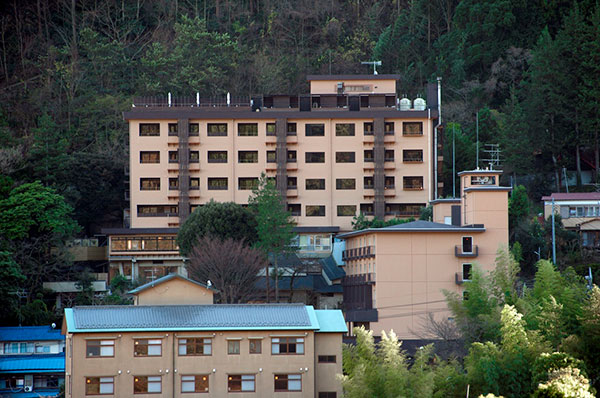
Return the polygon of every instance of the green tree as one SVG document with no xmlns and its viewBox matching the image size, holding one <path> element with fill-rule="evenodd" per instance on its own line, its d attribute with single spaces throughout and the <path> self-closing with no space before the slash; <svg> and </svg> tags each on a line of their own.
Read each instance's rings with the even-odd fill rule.
<svg viewBox="0 0 600 398">
<path fill-rule="evenodd" d="M 278 281 L 279 277 L 278 260 L 279 255 L 284 253 L 293 251 L 292 242 L 296 234 L 294 231 L 295 223 L 290 212 L 287 211 L 285 201 L 277 190 L 274 183 L 267 178 L 262 172 L 258 185 L 253 191 L 249 199 L 249 205 L 252 212 L 254 213 L 256 221 L 257 241 L 256 246 L 262 250 L 266 256 L 270 255 L 273 260 L 275 279 L 275 301 L 279 303 L 279 292 Z M 269 300 L 268 283 L 267 285 L 267 303 Z M 265 277 L 269 280 L 268 271 Z"/>
<path fill-rule="evenodd" d="M 531 205 L 528 197 L 526 188 L 522 185 L 517 185 L 513 190 L 509 199 L 509 225 L 511 237 L 514 237 L 516 226 L 527 220 L 530 212 Z"/>
<path fill-rule="evenodd" d="M 581 332 L 580 337 L 582 353 L 590 376 L 593 387 L 598 391 L 600 388 L 600 288 L 594 286 L 584 303 L 580 319 L 581 323 Z"/>
<path fill-rule="evenodd" d="M 177 237 L 177 244 L 179 245 L 181 254 L 185 256 L 189 255 L 199 239 L 205 236 L 211 236 L 222 239 L 231 238 L 235 240 L 244 240 L 247 244 L 252 245 L 257 241 L 256 220 L 254 214 L 247 209 L 233 202 L 216 202 L 211 200 L 210 202 L 195 209 L 193 213 L 189 216 L 179 230 Z"/>
<path fill-rule="evenodd" d="M 18 286 L 22 285 L 25 280 L 25 276 L 21 272 L 20 266 L 15 261 L 11 253 L 6 251 L 0 251 L 0 320 L 2 320 L 2 324 L 9 324 L 10 320 L 13 320 L 18 311 L 19 301 L 20 299 L 17 295 Z"/>
</svg>

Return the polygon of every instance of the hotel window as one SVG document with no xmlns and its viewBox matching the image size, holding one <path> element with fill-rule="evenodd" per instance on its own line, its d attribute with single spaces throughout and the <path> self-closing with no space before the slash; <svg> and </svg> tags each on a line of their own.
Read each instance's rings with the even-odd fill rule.
<svg viewBox="0 0 600 398">
<path fill-rule="evenodd" d="M 323 152 L 306 152 L 305 155 L 305 162 L 308 163 L 325 163 L 325 153 Z"/>
<path fill-rule="evenodd" d="M 394 135 L 395 125 L 395 123 L 393 122 L 385 122 L 384 125 L 384 134 L 387 135 Z"/>
<path fill-rule="evenodd" d="M 355 161 L 355 152 L 336 152 L 336 163 L 354 163 Z"/>
<path fill-rule="evenodd" d="M 422 190 L 423 188 L 423 177 L 416 177 L 418 176 L 412 177 L 403 177 L 403 186 L 404 190 Z"/>
<path fill-rule="evenodd" d="M 259 179 L 256 177 L 241 177 L 239 178 L 238 179 L 238 189 L 241 190 L 252 190 L 257 188 L 259 183 Z"/>
<path fill-rule="evenodd" d="M 324 217 L 325 215 L 325 206 L 323 205 L 307 205 L 306 208 L 306 216 L 309 217 Z"/>
<path fill-rule="evenodd" d="M 384 161 L 388 162 L 392 161 L 392 163 L 395 159 L 395 154 L 394 150 L 385 150 L 384 155 Z"/>
<path fill-rule="evenodd" d="M 288 175 L 287 180 L 287 189 L 297 189 L 297 177 L 289 177 Z"/>
<path fill-rule="evenodd" d="M 209 384 L 208 375 L 181 375 L 181 393 L 205 393 L 209 392 Z"/>
<path fill-rule="evenodd" d="M 227 124 L 225 123 L 209 123 L 207 126 L 207 135 L 210 136 L 227 136 Z"/>
<path fill-rule="evenodd" d="M 372 150 L 364 150 L 364 162 L 374 162 L 374 151 Z"/>
<path fill-rule="evenodd" d="M 304 338 L 298 337 L 275 337 L 271 339 L 272 345 L 272 354 L 275 355 L 287 354 L 302 355 L 304 354 Z"/>
<path fill-rule="evenodd" d="M 86 340 L 86 357 L 90 358 L 93 357 L 114 357 L 114 350 L 115 340 Z"/>
<path fill-rule="evenodd" d="M 337 215 L 340 216 L 355 216 L 356 214 L 356 205 L 338 205 L 337 208 Z"/>
<path fill-rule="evenodd" d="M 365 176 L 364 179 L 364 189 L 374 189 L 374 177 L 372 176 Z"/>
<path fill-rule="evenodd" d="M 179 160 L 178 151 L 169 151 L 169 163 L 178 163 Z"/>
<path fill-rule="evenodd" d="M 276 392 L 295 391 L 302 391 L 302 378 L 301 374 L 274 374 L 274 388 Z"/>
<path fill-rule="evenodd" d="M 190 151 L 189 154 L 189 162 L 192 163 L 199 163 L 199 151 Z"/>
<path fill-rule="evenodd" d="M 146 191 L 153 190 L 160 190 L 160 178 L 140 178 L 140 190 Z"/>
<path fill-rule="evenodd" d="M 140 154 L 140 163 L 145 164 L 155 164 L 160 163 L 160 152 L 158 151 L 141 151 Z"/>
<path fill-rule="evenodd" d="M 318 398 L 337 398 L 337 393 L 335 392 L 319 392 L 318 394 Z"/>
<path fill-rule="evenodd" d="M 418 163 L 423 162 L 423 150 L 403 150 L 403 162 L 412 163 Z"/>
<path fill-rule="evenodd" d="M 107 395 L 114 394 L 114 377 L 86 377 L 86 386 L 85 391 L 86 395 Z"/>
<path fill-rule="evenodd" d="M 139 126 L 139 135 L 142 136 L 160 136 L 160 124 L 158 123 L 141 123 Z"/>
<path fill-rule="evenodd" d="M 276 124 L 274 123 L 267 123 L 266 126 L 266 135 L 269 136 L 275 136 L 276 134 Z"/>
<path fill-rule="evenodd" d="M 287 135 L 290 136 L 296 136 L 297 134 L 297 124 L 295 123 L 287 123 Z"/>
<path fill-rule="evenodd" d="M 340 179 L 336 179 L 336 189 L 339 190 L 352 190 L 356 189 L 356 180 L 353 178 L 344 178 Z"/>
<path fill-rule="evenodd" d="M 297 152 L 294 150 L 287 150 L 287 163 L 293 163 L 297 162 Z"/>
<path fill-rule="evenodd" d="M 258 151 L 238 151 L 238 163 L 258 163 Z"/>
<path fill-rule="evenodd" d="M 306 182 L 306 190 L 325 190 L 325 179 L 306 179 L 305 184 Z"/>
<path fill-rule="evenodd" d="M 140 339 L 134 341 L 134 356 L 138 357 L 153 356 L 162 356 L 162 340 L 158 339 Z"/>
<path fill-rule="evenodd" d="M 324 124 L 306 124 L 305 129 L 306 136 L 324 136 Z"/>
<path fill-rule="evenodd" d="M 200 188 L 200 179 L 196 177 L 190 177 L 190 181 L 189 188 L 191 190 L 199 190 Z"/>
<path fill-rule="evenodd" d="M 361 204 L 360 205 L 360 212 L 364 214 L 365 215 L 373 215 L 374 213 L 374 207 L 372 203 L 363 203 Z"/>
<path fill-rule="evenodd" d="M 403 122 L 403 135 L 406 136 L 422 136 L 423 134 L 423 123 L 421 122 Z"/>
<path fill-rule="evenodd" d="M 275 163 L 276 161 L 276 151 L 274 150 L 270 150 L 272 151 L 267 151 L 266 155 L 267 163 Z"/>
<path fill-rule="evenodd" d="M 473 253 L 473 238 L 471 237 L 462 237 L 462 253 Z"/>
<path fill-rule="evenodd" d="M 463 265 L 462 263 L 462 280 L 465 281 L 469 281 L 471 280 L 472 264 L 468 263 L 464 263 Z"/>
<path fill-rule="evenodd" d="M 318 358 L 318 362 L 321 363 L 336 363 L 336 356 L 334 355 L 319 355 Z"/>
<path fill-rule="evenodd" d="M 258 136 L 258 124 L 256 123 L 239 123 L 238 126 L 238 136 Z"/>
<path fill-rule="evenodd" d="M 179 188 L 179 178 L 177 177 L 173 178 L 169 178 L 169 190 L 178 190 Z"/>
<path fill-rule="evenodd" d="M 208 151 L 207 159 L 208 163 L 227 163 L 228 155 L 227 156 L 227 151 Z"/>
<path fill-rule="evenodd" d="M 168 135 L 171 136 L 177 136 L 178 134 L 178 124 L 176 123 L 169 123 L 168 126 Z"/>
<path fill-rule="evenodd" d="M 191 136 L 199 136 L 199 123 L 190 123 L 189 126 L 189 130 L 188 135 Z"/>
<path fill-rule="evenodd" d="M 291 213 L 292 216 L 301 216 L 301 204 L 289 204 L 288 202 L 287 207 L 287 211 Z"/>
<path fill-rule="evenodd" d="M 364 135 L 374 135 L 374 133 L 373 122 L 365 122 L 364 125 Z"/>
<path fill-rule="evenodd" d="M 227 177 L 221 177 L 219 178 L 208 178 L 208 182 L 207 184 L 208 190 L 227 190 L 228 188 L 228 181 Z"/>
<path fill-rule="evenodd" d="M 227 341 L 228 353 L 230 355 L 239 355 L 240 353 L 240 340 L 229 340 Z"/>
<path fill-rule="evenodd" d="M 212 355 L 212 338 L 181 338 L 178 342 L 178 354 L 181 356 L 203 356 Z"/>
<path fill-rule="evenodd" d="M 249 339 L 249 353 L 252 354 L 258 354 L 262 353 L 262 340 L 260 339 L 251 339 L 253 338 Z"/>
<path fill-rule="evenodd" d="M 228 392 L 255 392 L 255 375 L 228 375 Z"/>
<path fill-rule="evenodd" d="M 395 187 L 395 177 L 393 176 L 385 176 L 384 184 L 385 189 L 394 189 Z"/>
<path fill-rule="evenodd" d="M 355 126 L 352 122 L 347 124 L 336 124 L 336 136 L 355 136 Z"/>
<path fill-rule="evenodd" d="M 162 380 L 161 376 L 134 376 L 134 394 L 160 394 L 162 391 Z"/>
<path fill-rule="evenodd" d="M 176 205 L 138 205 L 137 209 L 138 211 L 138 217 L 158 217 L 177 216 L 178 212 L 178 209 Z"/>
</svg>

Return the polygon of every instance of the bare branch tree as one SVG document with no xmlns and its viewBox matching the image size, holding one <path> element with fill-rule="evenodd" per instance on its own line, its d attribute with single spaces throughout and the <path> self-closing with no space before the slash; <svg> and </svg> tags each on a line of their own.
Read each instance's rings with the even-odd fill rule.
<svg viewBox="0 0 600 398">
<path fill-rule="evenodd" d="M 262 252 L 247 246 L 243 240 L 239 241 L 229 238 L 224 240 L 214 237 L 206 236 L 198 240 L 191 252 L 190 262 L 187 268 L 190 278 L 205 283 L 210 280 L 212 284 L 220 293 L 220 302 L 225 303 L 234 303 L 247 302 L 256 296 L 256 284 L 259 272 L 266 267 L 267 261 Z"/>
</svg>

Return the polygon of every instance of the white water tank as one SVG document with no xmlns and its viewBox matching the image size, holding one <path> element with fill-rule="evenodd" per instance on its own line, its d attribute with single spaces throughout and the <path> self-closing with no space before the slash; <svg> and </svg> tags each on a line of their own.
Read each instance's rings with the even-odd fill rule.
<svg viewBox="0 0 600 398">
<path fill-rule="evenodd" d="M 402 111 L 406 111 L 411 109 L 411 100 L 405 97 L 403 97 L 400 101 L 400 110 Z"/>
<path fill-rule="evenodd" d="M 426 109 L 426 102 L 423 98 L 419 97 L 414 100 L 414 109 L 422 111 Z"/>
</svg>

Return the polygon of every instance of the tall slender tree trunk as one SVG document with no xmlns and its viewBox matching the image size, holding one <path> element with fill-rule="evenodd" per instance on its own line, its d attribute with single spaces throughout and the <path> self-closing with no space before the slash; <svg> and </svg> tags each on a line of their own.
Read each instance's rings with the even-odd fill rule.
<svg viewBox="0 0 600 398">
<path fill-rule="evenodd" d="M 576 144 L 576 166 L 577 170 L 576 183 L 578 188 L 580 188 L 582 184 L 581 167 L 580 144 Z"/>
<path fill-rule="evenodd" d="M 600 159 L 600 149 L 598 139 L 599 139 L 598 128 L 598 127 L 595 128 L 594 137 L 595 144 L 594 151 L 594 168 L 595 166 L 594 175 L 594 179 L 597 184 L 599 180 L 598 175 L 599 177 Z"/>
<path fill-rule="evenodd" d="M 554 169 L 555 178 L 556 184 L 556 192 L 560 192 L 560 176 L 558 168 L 557 161 L 555 154 L 553 152 L 552 157 L 552 158 Z"/>
<path fill-rule="evenodd" d="M 270 301 L 270 281 L 269 266 L 267 263 L 265 276 L 266 278 L 266 302 L 269 303 Z"/>
<path fill-rule="evenodd" d="M 274 265 L 275 275 L 275 302 L 278 303 L 279 303 L 279 293 L 278 280 L 279 276 L 278 269 L 278 260 L 276 256 L 275 257 Z"/>
</svg>

